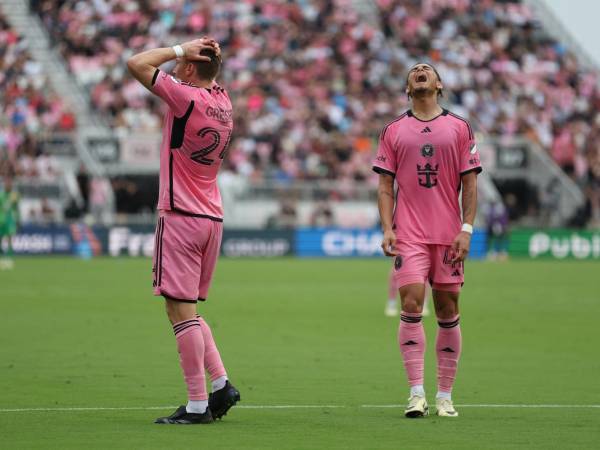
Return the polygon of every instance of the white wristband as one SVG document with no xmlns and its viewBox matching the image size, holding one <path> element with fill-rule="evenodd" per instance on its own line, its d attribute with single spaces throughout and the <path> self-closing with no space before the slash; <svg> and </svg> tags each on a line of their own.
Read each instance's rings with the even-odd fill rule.
<svg viewBox="0 0 600 450">
<path fill-rule="evenodd" d="M 462 226 L 461 231 L 466 232 L 470 234 L 474 233 L 473 232 L 473 227 L 471 224 L 465 223 Z"/>
<path fill-rule="evenodd" d="M 171 48 L 175 51 L 176 57 L 180 58 L 184 56 L 184 51 L 181 45 L 176 45 Z"/>
</svg>

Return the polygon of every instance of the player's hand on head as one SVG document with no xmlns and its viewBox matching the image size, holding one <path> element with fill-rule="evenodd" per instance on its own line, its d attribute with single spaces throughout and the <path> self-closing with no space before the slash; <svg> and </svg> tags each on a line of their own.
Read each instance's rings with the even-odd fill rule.
<svg viewBox="0 0 600 450">
<path fill-rule="evenodd" d="M 211 46 L 215 51 L 216 55 L 220 57 L 221 53 L 220 44 L 215 40 L 214 39 L 207 36 L 203 36 L 201 39 L 206 43 L 204 44 Z"/>
<path fill-rule="evenodd" d="M 395 233 L 391 230 L 383 232 L 384 234 L 381 246 L 385 255 L 391 257 L 398 256 L 398 252 L 395 248 L 396 238 Z"/>
<path fill-rule="evenodd" d="M 465 260 L 470 250 L 471 234 L 463 231 L 461 231 L 456 237 L 453 242 L 452 247 L 454 251 L 454 255 L 452 259 L 452 263 L 463 261 Z"/>
<path fill-rule="evenodd" d="M 216 54 L 219 58 L 221 55 L 221 51 L 220 46 L 218 42 L 214 42 L 215 55 Z"/>
<path fill-rule="evenodd" d="M 197 39 L 183 43 L 181 46 L 184 51 L 184 56 L 186 60 L 191 61 L 203 61 L 208 62 L 212 59 L 208 56 L 200 55 L 201 50 L 210 49 L 214 50 L 218 57 L 220 53 L 220 49 L 218 45 L 214 39 L 206 37 L 202 37 L 204 38 Z"/>
</svg>

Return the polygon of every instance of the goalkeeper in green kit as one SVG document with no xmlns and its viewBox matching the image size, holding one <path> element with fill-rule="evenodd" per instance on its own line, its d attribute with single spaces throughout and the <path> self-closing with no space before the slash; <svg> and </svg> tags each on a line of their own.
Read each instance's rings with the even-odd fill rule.
<svg viewBox="0 0 600 450">
<path fill-rule="evenodd" d="M 9 269 L 13 268 L 14 263 L 11 258 L 13 253 L 12 238 L 16 233 L 18 220 L 18 213 L 19 195 L 17 191 L 13 189 L 12 179 L 5 178 L 4 183 L 4 188 L 0 190 L 0 270 Z"/>
</svg>

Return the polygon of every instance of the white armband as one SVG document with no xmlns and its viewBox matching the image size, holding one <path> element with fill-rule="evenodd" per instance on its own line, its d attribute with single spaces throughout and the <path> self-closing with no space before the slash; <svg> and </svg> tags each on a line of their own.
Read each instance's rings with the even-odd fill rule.
<svg viewBox="0 0 600 450">
<path fill-rule="evenodd" d="M 462 226 L 461 231 L 466 232 L 470 234 L 474 233 L 473 232 L 473 227 L 471 224 L 465 223 Z"/>
<path fill-rule="evenodd" d="M 181 45 L 176 45 L 171 48 L 173 49 L 175 53 L 177 58 L 179 58 L 183 57 L 185 53 Z"/>
</svg>

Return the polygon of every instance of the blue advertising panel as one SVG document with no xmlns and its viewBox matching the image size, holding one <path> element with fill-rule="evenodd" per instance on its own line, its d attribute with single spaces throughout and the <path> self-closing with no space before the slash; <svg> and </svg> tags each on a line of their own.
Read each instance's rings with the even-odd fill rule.
<svg viewBox="0 0 600 450">
<path fill-rule="evenodd" d="M 472 236 L 469 256 L 468 259 L 484 259 L 487 254 L 487 231 L 479 229 L 475 229 Z"/>
<path fill-rule="evenodd" d="M 17 233 L 12 237 L 12 245 L 14 253 L 18 255 L 36 255 L 59 254 L 68 254 L 72 253 L 73 241 L 69 227 L 65 226 L 49 226 L 27 225 L 19 228 Z M 4 250 L 7 250 L 8 243 L 5 239 L 2 243 Z"/>
<path fill-rule="evenodd" d="M 330 228 L 325 229 L 309 228 L 297 229 L 296 236 L 296 255 L 300 257 L 371 257 L 384 256 L 380 246 L 383 235 L 379 229 L 352 229 Z M 484 258 L 487 252 L 486 233 L 482 230 L 475 230 L 472 239 L 470 253 L 470 259 L 479 259 Z"/>
<path fill-rule="evenodd" d="M 302 257 L 365 257 L 382 256 L 381 246 L 382 232 L 377 229 L 352 229 L 330 228 L 322 229 L 302 228 L 297 230 L 296 235 L 296 255 Z"/>
<path fill-rule="evenodd" d="M 223 235 L 221 247 L 221 254 L 228 257 L 268 257 L 289 256 L 294 254 L 294 230 L 271 230 L 225 229 Z"/>
<path fill-rule="evenodd" d="M 100 234 L 104 238 L 100 239 L 105 242 L 104 249 L 104 253 L 114 257 L 120 256 L 147 257 L 152 257 L 154 249 L 155 239 L 155 225 L 135 225 L 133 226 L 116 226 L 108 228 L 104 233 Z"/>
<path fill-rule="evenodd" d="M 310 228 L 301 228 L 296 230 L 224 230 L 221 254 L 228 257 L 269 257 L 288 256 L 311 257 L 378 257 L 383 256 L 380 246 L 383 233 L 378 229 Z M 83 258 L 87 258 L 98 255 L 152 257 L 155 237 L 153 225 L 138 226 L 91 227 L 80 224 L 45 226 L 23 225 L 13 239 L 13 248 L 16 255 L 73 254 Z M 471 244 L 470 259 L 483 259 L 487 252 L 486 232 L 475 229 Z M 7 243 L 5 239 L 2 246 L 6 249 Z"/>
</svg>

